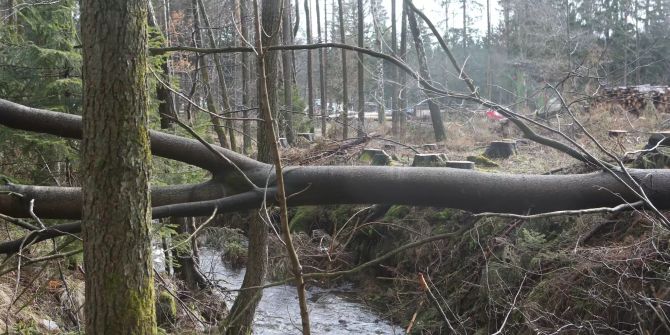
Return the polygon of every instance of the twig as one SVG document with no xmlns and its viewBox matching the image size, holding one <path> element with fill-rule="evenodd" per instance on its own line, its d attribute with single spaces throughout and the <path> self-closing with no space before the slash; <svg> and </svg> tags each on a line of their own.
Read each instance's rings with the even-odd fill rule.
<svg viewBox="0 0 670 335">
<path fill-rule="evenodd" d="M 515 305 L 525 282 L 527 275 L 524 275 L 524 277 L 519 287 L 513 300 L 512 305 L 509 309 L 504 319 L 502 324 L 498 330 L 494 333 L 491 335 L 497 335 L 501 334 L 510 316 L 512 311 L 516 309 Z"/>
<path fill-rule="evenodd" d="M 167 252 L 175 249 L 188 242 L 192 239 L 206 226 L 213 220 L 217 213 L 219 207 L 215 207 L 213 212 L 209 218 L 203 223 L 191 234 L 187 238 L 173 246 L 165 250 Z"/>
<path fill-rule="evenodd" d="M 642 200 L 632 203 L 626 203 L 613 207 L 603 207 L 580 210 L 570 210 L 558 211 L 529 215 L 524 215 L 504 213 L 485 212 L 472 215 L 475 217 L 495 217 L 512 218 L 526 220 L 559 216 L 581 215 L 599 213 L 613 213 L 623 211 L 629 209 L 635 209 L 645 204 Z"/>
</svg>

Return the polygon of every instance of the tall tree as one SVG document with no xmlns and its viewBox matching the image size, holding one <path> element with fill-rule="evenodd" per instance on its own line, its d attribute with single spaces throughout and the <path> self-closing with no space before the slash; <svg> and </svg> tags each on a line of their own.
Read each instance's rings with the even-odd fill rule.
<svg viewBox="0 0 670 335">
<path fill-rule="evenodd" d="M 398 96 L 398 69 L 394 66 L 391 71 L 391 92 L 392 98 L 391 102 L 392 116 L 392 132 L 393 136 L 399 136 L 400 114 Z M 396 0 L 391 0 L 391 47 L 393 57 L 398 57 L 397 40 L 397 35 Z"/>
<path fill-rule="evenodd" d="M 173 93 L 164 85 L 157 85 L 156 90 L 156 98 L 159 100 L 159 104 L 158 108 L 159 112 L 161 129 L 165 129 L 170 128 L 172 122 L 169 117 L 177 117 L 176 108 Z M 169 38 L 166 30 L 164 34 L 161 34 L 161 28 L 158 24 L 151 2 L 148 2 L 148 23 L 150 27 L 154 28 L 157 33 L 161 35 L 160 39 L 165 41 L 165 46 L 168 46 Z M 169 83 L 170 81 L 170 69 L 169 65 L 170 61 L 170 57 L 168 57 L 161 63 L 161 77 L 164 82 Z"/>
<path fill-rule="evenodd" d="M 378 122 L 382 125 L 385 121 L 385 105 L 384 82 L 384 62 L 380 59 L 375 60 L 376 66 L 376 71 L 377 79 L 376 77 L 377 86 L 375 90 L 375 99 L 377 104 L 378 114 Z M 373 24 L 375 40 L 375 48 L 381 53 L 383 53 L 383 34 L 381 25 L 383 21 L 382 15 L 380 15 L 380 7 L 382 7 L 381 3 L 374 0 L 370 0 L 370 7 Z"/>
<path fill-rule="evenodd" d="M 468 38 L 467 29 L 467 0 L 462 0 L 462 18 L 463 22 L 462 33 L 462 45 L 463 49 L 467 49 L 467 36 Z"/>
<path fill-rule="evenodd" d="M 81 4 L 84 87 L 82 154 L 83 179 L 82 184 L 82 213 L 85 267 L 86 271 L 86 334 L 156 334 L 150 227 L 151 217 L 149 182 L 151 162 L 147 124 L 148 99 L 146 82 L 147 52 L 147 2 L 139 0 L 112 0 L 106 1 L 84 0 Z"/>
<path fill-rule="evenodd" d="M 314 102 L 313 79 L 312 52 L 309 48 L 307 51 L 307 72 L 308 106 L 308 113 L 310 125 L 310 132 L 314 134 Z M 311 20 L 310 15 L 310 0 L 304 0 L 305 18 L 306 25 L 307 43 L 312 44 Z"/>
<path fill-rule="evenodd" d="M 365 126 L 365 103 L 364 80 L 363 53 L 359 52 L 358 55 L 357 77 L 358 97 L 358 127 L 357 136 L 361 137 L 365 136 L 364 128 Z M 364 31 L 363 8 L 363 0 L 357 0 L 358 34 L 357 33 L 358 47 L 364 48 Z"/>
<path fill-rule="evenodd" d="M 429 82 L 432 82 L 431 76 L 428 67 L 423 42 L 418 24 L 413 10 L 406 8 L 406 11 L 410 31 L 413 37 L 414 43 L 419 65 L 419 72 L 422 78 Z M 445 131 L 439 106 L 436 103 L 431 93 L 428 93 L 429 97 L 427 102 L 430 112 L 435 138 L 438 142 L 446 139 Z M 406 7 L 409 6 L 408 4 L 411 0 L 406 0 Z"/>
<path fill-rule="evenodd" d="M 205 56 L 201 55 L 198 59 L 197 66 L 199 69 L 202 80 L 202 83 L 205 88 L 206 104 L 207 110 L 216 135 L 219 142 L 222 147 L 229 148 L 228 140 L 227 140 L 223 126 L 222 127 L 220 116 L 218 112 L 216 102 L 214 99 L 210 85 L 210 79 Z M 202 35 L 200 27 L 200 17 L 197 0 L 191 0 L 195 42 L 196 47 L 202 46 Z"/>
<path fill-rule="evenodd" d="M 247 334 L 251 332 L 255 311 L 262 296 L 263 291 L 261 287 L 264 283 L 268 264 L 268 228 L 265 222 L 258 216 L 254 216 L 249 223 L 248 237 L 249 241 L 247 259 L 247 266 L 240 293 L 232 306 L 225 325 L 227 335 Z M 257 63 L 257 89 L 260 107 L 268 110 L 273 114 L 265 122 L 273 122 L 277 115 L 277 87 L 273 85 L 266 85 L 266 82 L 276 83 L 278 76 L 278 51 L 264 52 L 263 66 Z M 262 46 L 276 46 L 280 40 L 281 2 L 274 0 L 264 0 L 262 4 L 262 25 L 260 29 L 256 28 L 256 40 L 262 40 Z M 259 161 L 268 163 L 273 161 L 272 150 L 276 140 L 270 128 L 276 126 L 259 122 L 257 135 L 258 155 Z"/>
<path fill-rule="evenodd" d="M 228 130 L 228 138 L 230 142 L 230 150 L 236 150 L 237 146 L 234 125 L 232 119 L 226 115 L 230 116 L 233 110 L 228 92 L 228 87 L 225 76 L 224 71 L 220 57 L 221 55 L 216 54 L 212 56 L 214 61 L 223 107 L 223 111 L 221 115 L 225 118 L 226 127 Z M 205 23 L 210 47 L 216 48 L 217 44 L 214 36 L 213 29 L 203 2 L 202 0 L 198 0 L 198 7 Z"/>
<path fill-rule="evenodd" d="M 407 93 L 407 76 L 405 70 L 400 73 L 399 83 L 401 90 L 399 97 L 399 106 L 400 110 L 399 130 L 400 135 L 403 136 L 407 117 L 406 112 L 408 108 Z M 407 61 L 407 35 L 408 37 L 407 28 L 407 7 L 405 3 L 406 0 L 402 0 L 401 29 L 400 48 L 399 55 L 401 60 L 405 62 Z"/>
<path fill-rule="evenodd" d="M 243 124 L 243 143 L 242 152 L 246 154 L 250 154 L 252 149 L 251 134 L 251 122 L 248 120 L 249 116 L 249 109 L 251 105 L 250 83 L 251 79 L 250 71 L 252 66 L 248 53 L 242 53 L 242 64 L 241 68 L 242 72 L 241 76 L 242 88 L 242 94 L 243 116 L 244 119 Z M 240 43 L 244 46 L 250 39 L 248 24 L 248 13 L 249 11 L 247 1 L 240 1 L 239 7 L 240 27 Z"/>
<path fill-rule="evenodd" d="M 345 49 L 341 49 L 342 77 L 342 111 L 343 133 L 343 139 L 346 139 L 348 136 L 348 108 L 349 104 L 348 87 L 348 79 L 347 58 L 347 54 Z M 338 14 L 340 26 L 340 41 L 342 44 L 346 44 L 345 33 L 345 26 L 343 12 L 343 0 L 338 0 Z"/>
<path fill-rule="evenodd" d="M 288 143 L 292 145 L 295 141 L 293 122 L 293 84 L 293 52 L 285 49 L 282 53 L 283 84 L 284 96 L 284 102 L 286 111 L 284 115 L 284 133 Z M 283 44 L 288 45 L 293 44 L 293 37 L 291 33 L 291 22 L 290 18 L 291 2 L 290 0 L 284 0 L 284 7 L 282 15 L 282 36 Z"/>
<path fill-rule="evenodd" d="M 325 70 L 325 57 L 323 48 L 319 48 L 318 54 L 319 56 L 319 64 L 320 86 L 320 97 L 321 131 L 322 137 L 326 138 L 326 129 L 327 107 L 327 96 L 326 87 L 327 89 Z M 317 34 L 318 44 L 323 42 L 321 31 L 321 16 L 319 2 L 321 0 L 315 0 L 315 7 L 317 22 Z M 324 28 L 325 31 L 328 28 Z"/>
</svg>

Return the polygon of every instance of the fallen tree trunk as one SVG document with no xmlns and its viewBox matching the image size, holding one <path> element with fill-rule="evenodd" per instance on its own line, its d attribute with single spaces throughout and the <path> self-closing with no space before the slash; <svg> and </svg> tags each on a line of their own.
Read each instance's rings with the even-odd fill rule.
<svg viewBox="0 0 670 335">
<path fill-rule="evenodd" d="M 399 204 L 456 208 L 476 212 L 498 212 L 530 214 L 561 210 L 574 210 L 598 207 L 612 207 L 625 202 L 634 202 L 640 200 L 633 192 L 610 174 L 605 172 L 577 175 L 515 175 L 446 168 L 363 166 L 297 166 L 285 168 L 284 175 L 289 205 L 364 204 Z M 221 212 L 257 208 L 263 200 L 274 202 L 274 178 L 272 166 L 219 147 L 213 149 L 227 158 L 222 159 L 197 141 L 158 132 L 151 132 L 151 146 L 154 155 L 177 160 L 206 169 L 212 173 L 211 181 L 200 184 L 152 188 L 153 217 L 210 215 L 216 207 Z M 16 217 L 29 217 L 28 202 L 35 198 L 35 212 L 40 218 L 63 219 L 75 219 L 80 216 L 81 198 L 80 188 L 20 185 L 8 183 L 0 187 L 0 213 Z M 77 116 L 29 108 L 0 99 L 0 124 L 15 128 L 77 139 L 81 136 L 81 119 Z M 654 205 L 661 209 L 670 209 L 670 170 L 628 170 Z M 241 175 L 241 170 L 254 185 L 250 185 Z M 268 179 L 268 190 L 255 185 L 265 185 Z"/>
</svg>

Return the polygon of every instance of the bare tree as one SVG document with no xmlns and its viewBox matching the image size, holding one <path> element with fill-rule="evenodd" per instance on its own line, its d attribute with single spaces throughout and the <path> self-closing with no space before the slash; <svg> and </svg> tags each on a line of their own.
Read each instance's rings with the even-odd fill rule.
<svg viewBox="0 0 670 335">
<path fill-rule="evenodd" d="M 415 17 L 414 11 L 406 9 L 407 19 L 408 19 L 410 31 L 413 36 L 415 48 L 419 64 L 419 71 L 422 78 L 427 81 L 432 82 L 430 72 L 429 72 L 422 39 L 416 18 Z M 436 141 L 442 141 L 446 139 L 444 125 L 439 107 L 429 92 L 428 104 L 431 116 L 432 123 Z M 406 0 L 406 4 L 412 1 Z"/>
</svg>

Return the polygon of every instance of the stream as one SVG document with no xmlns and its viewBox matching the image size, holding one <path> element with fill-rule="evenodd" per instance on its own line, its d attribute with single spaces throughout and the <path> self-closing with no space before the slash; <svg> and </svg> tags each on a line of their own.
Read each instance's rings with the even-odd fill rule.
<svg viewBox="0 0 670 335">
<path fill-rule="evenodd" d="M 356 291 L 348 284 L 334 288 L 323 289 L 316 287 L 309 287 L 307 292 L 310 311 L 310 321 L 313 334 L 404 334 L 403 330 L 399 327 L 392 324 L 362 304 L 350 301 L 347 296 L 355 295 Z M 283 285 L 265 289 L 256 313 L 254 324 L 254 334 L 270 335 L 301 334 L 301 323 L 296 288 L 288 285 Z M 201 269 L 210 279 L 221 281 L 224 287 L 239 288 L 244 278 L 244 269 L 236 270 L 229 268 L 221 261 L 220 254 L 211 250 L 201 250 Z M 236 293 L 232 291 L 227 304 L 231 306 Z"/>
</svg>

